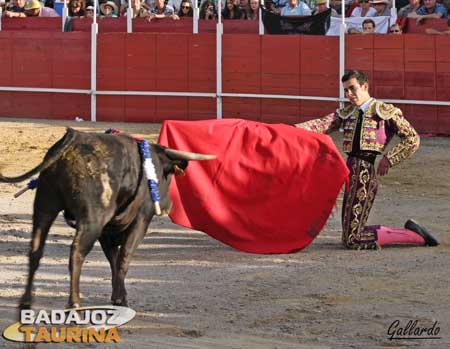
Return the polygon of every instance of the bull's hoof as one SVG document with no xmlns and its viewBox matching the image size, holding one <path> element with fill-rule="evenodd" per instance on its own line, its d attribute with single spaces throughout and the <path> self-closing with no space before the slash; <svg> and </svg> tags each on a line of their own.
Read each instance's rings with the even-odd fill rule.
<svg viewBox="0 0 450 349">
<path fill-rule="evenodd" d="M 31 309 L 31 302 L 27 301 L 21 301 L 18 306 L 19 310 L 27 310 Z"/>
<path fill-rule="evenodd" d="M 115 299 L 117 300 L 112 300 L 112 305 L 119 306 L 128 307 L 128 303 L 126 299 Z"/>
<path fill-rule="evenodd" d="M 67 305 L 67 309 L 74 309 L 81 308 L 81 304 L 79 303 L 68 303 Z"/>
</svg>

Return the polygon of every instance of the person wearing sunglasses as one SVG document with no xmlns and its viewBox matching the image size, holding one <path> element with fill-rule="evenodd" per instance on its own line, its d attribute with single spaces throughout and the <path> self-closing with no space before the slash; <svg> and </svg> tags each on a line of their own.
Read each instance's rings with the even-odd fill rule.
<svg viewBox="0 0 450 349">
<path fill-rule="evenodd" d="M 180 8 L 178 12 L 178 17 L 193 17 L 193 9 L 192 4 L 190 0 L 183 0 L 181 3 Z"/>
<path fill-rule="evenodd" d="M 350 16 L 351 17 L 374 17 L 376 13 L 376 10 L 370 5 L 369 0 L 358 0 L 358 2 L 360 6 L 354 8 Z"/>
<path fill-rule="evenodd" d="M 85 17 L 88 18 L 93 18 L 94 16 L 94 6 L 90 5 L 86 7 L 85 12 Z"/>
</svg>

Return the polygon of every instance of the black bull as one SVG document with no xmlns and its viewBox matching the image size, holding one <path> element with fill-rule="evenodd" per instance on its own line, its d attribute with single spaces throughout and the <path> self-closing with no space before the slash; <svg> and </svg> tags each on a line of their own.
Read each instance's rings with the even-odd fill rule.
<svg viewBox="0 0 450 349">
<path fill-rule="evenodd" d="M 79 283 L 82 266 L 86 256 L 91 250 L 96 240 L 98 240 L 111 266 L 112 278 L 112 293 L 111 300 L 114 305 L 127 306 L 125 280 L 131 257 L 144 236 L 155 211 L 150 195 L 146 176 L 143 170 L 143 159 L 137 142 L 129 136 L 123 135 L 84 133 L 69 128 L 64 136 L 49 149 L 42 163 L 23 175 L 15 177 L 6 177 L 0 174 L 0 182 L 13 183 L 23 181 L 40 171 L 39 182 L 34 203 L 32 239 L 29 257 L 29 275 L 25 291 L 20 303 L 19 308 L 29 308 L 32 302 L 32 287 L 34 276 L 42 256 L 49 229 L 60 211 L 64 211 L 66 219 L 69 217 L 76 231 L 71 247 L 69 267 L 70 275 L 70 284 L 69 307 L 80 307 Z M 156 144 L 150 144 L 151 155 L 159 182 L 160 202 L 162 212 L 170 210 L 171 204 L 168 192 L 172 173 L 184 170 L 187 166 L 189 160 L 204 160 L 216 158 L 214 156 L 176 151 Z"/>
</svg>

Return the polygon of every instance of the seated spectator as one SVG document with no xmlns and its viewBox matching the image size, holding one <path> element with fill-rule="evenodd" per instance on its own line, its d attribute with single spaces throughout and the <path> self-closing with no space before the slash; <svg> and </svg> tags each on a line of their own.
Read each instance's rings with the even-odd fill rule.
<svg viewBox="0 0 450 349">
<path fill-rule="evenodd" d="M 342 6 L 342 1 L 340 0 L 330 0 L 330 7 L 336 10 L 336 11 L 340 16 L 341 12 Z M 352 0 L 345 0 L 345 11 L 351 6 Z M 346 12 L 344 12 L 345 15 Z"/>
<path fill-rule="evenodd" d="M 68 6 L 68 15 L 71 17 L 84 17 L 85 15 L 84 2 L 83 2 L 79 0 L 70 0 Z"/>
<path fill-rule="evenodd" d="M 420 8 L 421 4 L 421 0 L 409 0 L 409 4 L 401 8 L 398 12 L 397 16 L 400 18 L 409 17 L 407 16 L 411 13 L 416 13 L 416 11 Z"/>
<path fill-rule="evenodd" d="M 289 1 L 287 0 L 272 0 L 273 3 L 275 8 L 275 12 L 280 13 L 281 13 L 282 8 L 283 8 L 287 5 Z"/>
<path fill-rule="evenodd" d="M 399 24 L 395 23 L 396 24 L 391 25 L 389 29 L 389 33 L 391 34 L 400 35 L 403 33 L 402 30 L 402 29 Z"/>
<path fill-rule="evenodd" d="M 358 0 L 359 5 L 361 6 L 355 7 L 350 16 L 351 17 L 374 17 L 377 12 L 371 5 L 368 0 Z"/>
<path fill-rule="evenodd" d="M 90 5 L 86 7 L 85 12 L 85 17 L 89 18 L 93 18 L 94 16 L 94 6 Z"/>
<path fill-rule="evenodd" d="M 428 34 L 443 35 L 450 35 L 450 20 L 449 18 L 447 25 L 448 23 L 448 27 L 447 30 L 443 31 L 439 31 L 433 28 L 428 28 L 424 31 Z"/>
<path fill-rule="evenodd" d="M 288 4 L 284 7 L 282 8 L 281 12 L 281 16 L 309 16 L 311 15 L 311 11 L 309 7 L 303 2 L 298 0 L 289 0 Z"/>
<path fill-rule="evenodd" d="M 315 15 L 325 11 L 328 10 L 327 4 L 327 0 L 317 0 L 316 2 L 316 6 L 313 10 L 311 15 Z M 331 11 L 331 16 L 335 17 L 339 17 L 339 15 L 336 10 L 332 8 Z"/>
<path fill-rule="evenodd" d="M 240 0 L 238 4 L 240 10 L 243 15 L 247 10 L 249 7 L 249 0 Z"/>
<path fill-rule="evenodd" d="M 144 0 L 143 7 L 147 9 L 148 11 L 154 7 L 156 6 L 156 1 L 154 0 Z M 126 0 L 122 0 L 120 1 L 124 1 Z"/>
<path fill-rule="evenodd" d="M 118 7 L 115 2 L 111 1 L 107 1 L 107 2 L 100 4 L 100 8 L 102 15 L 102 17 L 108 17 L 117 18 L 118 16 Z"/>
<path fill-rule="evenodd" d="M 375 22 L 371 19 L 365 19 L 362 23 L 362 27 L 363 31 L 362 32 L 355 28 L 349 28 L 348 30 L 348 34 L 374 34 L 375 32 Z"/>
<path fill-rule="evenodd" d="M 374 34 L 375 32 L 375 22 L 371 19 L 366 19 L 362 22 L 363 32 L 361 33 L 366 34 Z"/>
<path fill-rule="evenodd" d="M 192 4 L 190 0 L 182 0 L 178 14 L 178 17 L 193 17 L 193 8 Z"/>
<path fill-rule="evenodd" d="M 233 0 L 226 0 L 226 4 L 225 7 L 222 12 L 222 17 L 225 19 L 241 19 L 241 12 L 238 5 L 235 4 Z"/>
<path fill-rule="evenodd" d="M 259 18 L 259 1 L 257 0 L 250 0 L 250 2 L 245 12 L 245 16 L 244 18 L 248 20 L 258 20 Z"/>
<path fill-rule="evenodd" d="M 215 6 L 213 1 L 209 0 L 205 0 L 201 5 L 200 11 L 199 14 L 199 18 L 205 20 L 216 20 L 217 18 L 217 14 Z"/>
<path fill-rule="evenodd" d="M 270 12 L 279 14 L 281 11 L 281 9 L 278 9 L 276 6 L 275 2 L 272 0 L 262 0 L 264 1 L 263 6 L 265 10 Z"/>
<path fill-rule="evenodd" d="M 447 10 L 444 5 L 440 4 L 441 3 L 436 3 L 436 0 L 424 0 L 424 5 L 418 8 L 415 13 L 411 13 L 407 16 L 411 18 L 416 18 L 418 23 L 427 18 L 433 18 L 437 19 L 442 18 L 448 18 Z"/>
<path fill-rule="evenodd" d="M 375 22 L 371 19 L 366 19 L 362 22 L 363 32 L 361 33 L 366 34 L 374 34 L 375 32 Z"/>
<path fill-rule="evenodd" d="M 148 10 L 143 6 L 144 2 L 143 0 L 131 0 L 131 4 L 132 12 L 133 13 L 132 18 L 143 18 L 148 16 Z M 121 15 L 123 16 L 127 16 L 128 3 L 126 1 L 125 3 L 121 5 Z"/>
<path fill-rule="evenodd" d="M 18 17 L 26 17 L 25 12 L 25 7 L 24 9 L 25 4 L 25 0 L 16 0 L 11 2 L 9 6 L 6 6 L 6 9 L 4 13 L 4 16 L 9 18 Z"/>
<path fill-rule="evenodd" d="M 179 17 L 175 14 L 174 10 L 171 6 L 167 5 L 166 5 L 164 0 L 157 0 L 156 3 L 155 7 L 153 7 L 149 12 L 149 16 L 146 18 L 149 22 L 154 19 L 162 19 L 171 18 L 175 20 L 179 19 Z"/>
<path fill-rule="evenodd" d="M 371 3 L 376 12 L 373 17 L 384 16 L 389 16 L 391 15 L 390 11 L 388 7 L 389 3 L 389 0 L 371 0 L 370 4 Z"/>
<path fill-rule="evenodd" d="M 58 17 L 59 15 L 54 9 L 46 7 L 43 6 L 42 3 L 37 0 L 28 0 L 25 5 L 24 10 L 25 8 L 25 13 L 27 17 Z"/>
</svg>

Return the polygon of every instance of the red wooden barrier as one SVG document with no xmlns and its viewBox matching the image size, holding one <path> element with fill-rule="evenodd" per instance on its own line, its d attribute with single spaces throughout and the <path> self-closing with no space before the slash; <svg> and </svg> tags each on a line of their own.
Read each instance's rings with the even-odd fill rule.
<svg viewBox="0 0 450 349">
<path fill-rule="evenodd" d="M 444 31 L 448 29 L 448 24 L 447 26 L 448 20 L 446 19 L 426 19 L 419 23 L 421 24 L 417 24 L 416 19 L 411 18 L 407 18 L 407 20 L 405 30 L 408 34 L 410 33 L 419 34 L 419 33 L 423 34 L 427 28 L 433 28 L 440 31 Z"/>
<path fill-rule="evenodd" d="M 132 21 L 133 32 L 148 32 L 171 33 L 184 33 L 189 34 L 193 33 L 193 18 L 180 18 L 180 20 L 165 19 L 161 20 L 154 20 L 149 22 L 144 18 L 137 18 Z M 224 34 L 257 34 L 259 31 L 259 25 L 258 21 L 242 20 L 224 20 Z M 104 18 L 100 17 L 98 20 L 99 33 L 118 32 L 127 32 L 127 26 L 126 17 L 114 18 Z M 73 31 L 91 32 L 92 19 L 88 18 L 72 18 Z M 199 20 L 199 33 L 215 33 L 217 22 L 210 20 Z M 59 25 L 58 30 L 61 30 L 61 19 L 59 19 Z M 11 25 L 7 28 L 15 29 Z"/>
<path fill-rule="evenodd" d="M 133 34 L 119 33 L 107 33 L 98 35 L 97 80 L 97 89 L 102 90 L 109 90 L 189 92 L 205 92 L 214 93 L 216 88 L 215 65 L 215 35 L 207 34 L 188 34 L 138 33 Z M 215 117 L 215 99 L 209 98 L 165 97 L 143 96 L 99 96 L 97 103 L 97 120 L 142 121 L 160 122 L 166 118 L 194 119 Z"/>
<path fill-rule="evenodd" d="M 98 33 L 97 90 L 136 91 L 201 92 L 216 93 L 216 34 L 119 33 Z M 339 91 L 339 70 L 338 37 L 278 36 L 246 34 L 224 34 L 223 39 L 223 71 L 222 84 L 224 93 L 242 93 L 323 96 L 336 97 Z M 369 75 L 372 95 L 384 99 L 450 100 L 450 36 L 427 36 L 412 34 L 401 36 L 368 35 L 364 36 L 348 36 L 346 42 L 346 69 L 362 69 Z M 0 57 L 3 67 L 0 77 L 0 86 L 82 89 L 90 90 L 90 33 L 76 32 L 72 33 L 15 31 L 2 31 L 0 35 Z M 97 120 L 143 121 L 158 122 L 168 118 L 198 119 L 215 117 L 216 102 L 214 98 L 135 96 L 113 96 L 99 95 L 97 101 Z M 269 122 L 283 122 L 294 123 L 329 113 L 338 106 L 335 102 L 228 97 L 223 99 L 223 113 L 225 117 L 237 117 Z M 72 118 L 78 116 L 89 119 L 90 109 L 90 95 L 77 94 L 0 92 L 0 116 Z M 404 113 L 420 131 L 450 134 L 450 107 L 411 105 L 402 105 Z"/>
<path fill-rule="evenodd" d="M 70 33 L 48 32 L 13 31 L 9 32 L 0 32 L 0 57 L 3 67 L 0 77 L 0 86 L 84 89 L 90 89 L 90 36 L 85 33 Z M 77 116 L 89 117 L 90 111 L 90 96 L 79 94 L 45 93 L 17 92 L 0 92 L 0 115 L 18 117 L 55 118 L 73 118 Z"/>
<path fill-rule="evenodd" d="M 62 32 L 62 21 L 61 17 L 39 17 L 17 18 L 10 18 L 2 17 L 2 31 L 30 31 L 37 32 L 35 31 L 58 32 Z"/>
</svg>

